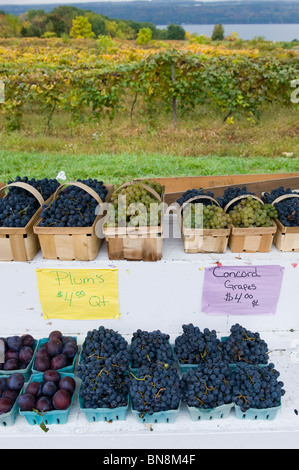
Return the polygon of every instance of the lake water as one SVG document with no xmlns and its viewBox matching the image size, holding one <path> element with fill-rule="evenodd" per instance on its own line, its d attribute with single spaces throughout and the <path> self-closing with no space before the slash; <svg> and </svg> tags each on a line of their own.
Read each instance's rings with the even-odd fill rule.
<svg viewBox="0 0 299 470">
<path fill-rule="evenodd" d="M 252 39 L 257 36 L 263 36 L 266 40 L 275 41 L 291 41 L 294 39 L 299 39 L 299 24 L 231 24 L 227 25 L 223 24 L 226 37 L 233 32 L 237 32 L 240 38 L 245 40 L 248 39 Z M 192 34 L 193 33 L 202 34 L 211 37 L 215 25 L 182 25 L 185 30 Z M 157 27 L 162 29 L 166 29 L 168 25 L 158 26 Z"/>
</svg>

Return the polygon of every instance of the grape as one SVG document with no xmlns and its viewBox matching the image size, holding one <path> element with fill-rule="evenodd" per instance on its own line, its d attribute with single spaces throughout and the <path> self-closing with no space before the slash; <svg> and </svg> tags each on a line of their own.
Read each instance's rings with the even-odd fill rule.
<svg viewBox="0 0 299 470">
<path fill-rule="evenodd" d="M 299 227 L 299 198 L 293 197 L 295 198 L 290 197 L 283 200 L 279 202 L 274 204 L 274 206 L 277 211 L 277 218 L 284 226 L 289 227 Z M 283 195 L 290 194 L 298 194 L 298 192 L 293 191 L 289 188 L 285 189 L 282 187 L 273 190 L 269 193 L 264 193 L 262 198 L 265 203 L 272 204 L 274 200 Z"/>
<path fill-rule="evenodd" d="M 111 198 L 111 204 L 107 213 L 107 221 L 106 223 L 108 227 L 121 226 L 158 226 L 161 222 L 161 209 L 160 204 L 156 197 L 150 193 L 138 182 L 119 191 L 114 191 Z M 160 194 L 162 193 L 162 189 L 159 183 L 148 182 L 148 184 Z"/>
<path fill-rule="evenodd" d="M 250 227 L 271 227 L 273 224 L 273 219 L 277 218 L 278 214 L 276 209 L 270 204 L 264 204 L 264 205 L 257 200 L 252 198 L 250 195 L 247 199 L 243 199 L 236 204 L 233 209 L 229 210 L 229 214 L 232 222 L 235 227 L 247 228 Z"/>
<path fill-rule="evenodd" d="M 222 208 L 216 205 L 210 205 L 196 204 L 192 203 L 186 206 L 183 211 L 183 224 L 185 228 L 192 228 L 215 229 L 223 229 L 228 227 L 231 221 L 230 215 L 224 212 Z"/>
<path fill-rule="evenodd" d="M 192 198 L 198 196 L 208 196 L 214 198 L 214 194 L 210 191 L 205 191 L 205 190 L 201 188 L 202 189 L 194 189 L 185 191 L 180 198 L 178 198 L 176 202 L 181 206 L 186 202 Z M 201 198 L 191 204 L 199 204 L 210 205 L 212 200 L 208 199 Z"/>
<path fill-rule="evenodd" d="M 233 400 L 237 406 L 241 407 L 242 412 L 246 412 L 249 408 L 258 409 L 263 409 L 277 407 L 281 405 L 281 399 L 285 394 L 284 386 L 283 382 L 277 380 L 281 374 L 275 369 L 275 365 L 272 363 L 264 367 L 259 367 L 255 365 L 242 362 L 237 365 L 234 376 L 233 395 Z"/>
<path fill-rule="evenodd" d="M 175 339 L 174 351 L 180 363 L 187 364 L 199 364 L 210 359 L 217 360 L 221 358 L 220 338 L 218 340 L 215 330 L 210 330 L 206 328 L 202 331 L 191 323 L 189 324 L 182 325 L 183 333 Z"/>
<path fill-rule="evenodd" d="M 233 364 L 240 362 L 239 361 L 256 364 L 267 364 L 269 358 L 268 351 L 268 344 L 261 338 L 259 333 L 254 333 L 248 330 L 237 323 L 231 327 L 229 336 L 226 341 L 222 342 L 222 350 L 223 358 Z"/>
<path fill-rule="evenodd" d="M 56 410 L 65 410 L 69 408 L 71 404 L 71 395 L 68 391 L 64 390 L 58 390 L 53 397 L 53 405 Z"/>
<path fill-rule="evenodd" d="M 93 225 L 96 217 L 96 210 L 98 203 L 89 193 L 75 186 L 66 186 L 50 204 L 44 206 L 41 215 L 41 221 L 39 226 L 44 227 L 89 227 Z M 108 192 L 102 181 L 100 181 L 89 179 L 87 180 L 78 180 L 76 181 L 81 182 L 95 191 L 104 203 Z"/>
<path fill-rule="evenodd" d="M 6 196 L 0 200 L 0 227 L 25 227 L 40 207 L 38 200 L 33 195 L 23 188 L 10 187 Z M 20 178 L 22 177 L 17 177 L 15 181 L 18 182 L 23 182 L 27 183 L 39 191 L 45 201 L 54 193 L 59 186 L 58 180 L 50 180 L 46 179 L 38 180 L 33 179 L 29 180 L 28 177 Z M 13 183 L 10 180 L 8 184 Z"/>
<path fill-rule="evenodd" d="M 217 198 L 217 199 L 220 204 L 222 208 L 225 208 L 227 204 L 237 197 L 245 195 L 254 195 L 256 194 L 247 190 L 246 186 L 242 186 L 244 187 L 230 187 L 224 190 L 223 198 Z M 231 208 L 233 208 L 237 203 L 238 205 L 238 200 L 237 202 L 232 203 Z"/>
<path fill-rule="evenodd" d="M 221 360 L 219 361 L 214 361 L 209 359 L 206 363 L 202 363 L 195 369 L 190 369 L 182 375 L 183 387 L 183 400 L 189 407 L 193 407 L 205 409 L 211 409 L 228 404 L 232 403 L 233 385 L 233 375 L 227 362 Z"/>
<path fill-rule="evenodd" d="M 172 365 L 174 362 L 174 357 L 172 348 L 169 342 L 169 335 L 157 330 L 149 332 L 138 329 L 137 331 L 133 333 L 130 350 L 133 368 L 138 368 L 144 365 L 150 365 L 158 362 L 165 364 Z"/>
</svg>

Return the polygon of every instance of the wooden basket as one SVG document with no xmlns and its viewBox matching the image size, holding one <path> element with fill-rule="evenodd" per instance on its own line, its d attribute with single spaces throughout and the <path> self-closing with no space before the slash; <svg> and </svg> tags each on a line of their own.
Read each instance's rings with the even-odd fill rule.
<svg viewBox="0 0 299 470">
<path fill-rule="evenodd" d="M 194 201 L 202 199 L 209 199 L 219 206 L 218 200 L 206 195 L 200 195 L 192 198 L 185 202 L 180 208 L 179 216 L 184 246 L 184 251 L 187 253 L 223 253 L 226 251 L 231 230 L 230 226 L 225 229 L 212 229 L 190 228 L 184 227 L 182 218 L 181 216 L 184 208 L 189 204 Z"/>
<path fill-rule="evenodd" d="M 40 249 L 38 238 L 34 233 L 33 229 L 34 225 L 40 216 L 42 209 L 42 205 L 50 201 L 53 196 L 46 201 L 45 201 L 40 193 L 32 186 L 26 183 L 20 182 L 15 182 L 0 188 L 1 194 L 4 189 L 11 187 L 18 187 L 26 190 L 36 197 L 41 207 L 37 211 L 28 223 L 25 228 L 18 228 L 0 227 L 0 261 L 17 261 L 24 262 L 32 260 Z"/>
<path fill-rule="evenodd" d="M 104 227 L 104 232 L 106 240 L 108 252 L 108 256 L 110 260 L 149 261 L 157 261 L 162 258 L 163 240 L 163 210 L 162 208 L 161 225 L 157 226 L 141 227 Z M 149 192 L 156 197 L 159 202 L 163 203 L 164 201 L 165 188 L 162 186 L 162 194 L 160 198 L 159 194 L 152 188 L 142 183 L 139 183 Z M 136 184 L 136 182 L 130 182 L 121 186 L 116 190 L 118 191 L 125 187 Z"/>
<path fill-rule="evenodd" d="M 235 227 L 232 223 L 231 228 L 231 233 L 229 239 L 229 248 L 234 253 L 239 253 L 243 252 L 250 253 L 262 252 L 263 253 L 270 252 L 277 229 L 277 224 L 273 221 L 272 227 L 255 227 L 241 228 Z M 254 195 L 249 194 L 247 195 L 243 195 L 235 198 L 228 203 L 224 209 L 226 213 L 231 205 L 241 199 L 251 197 L 258 200 L 262 204 L 264 204 L 260 198 Z"/>
<path fill-rule="evenodd" d="M 92 226 L 88 227 L 40 227 L 41 218 L 34 226 L 34 231 L 38 236 L 42 252 L 43 258 L 52 260 L 56 259 L 68 261 L 74 260 L 81 261 L 91 261 L 95 259 L 103 242 L 103 237 L 98 237 L 96 233 L 96 227 L 98 222 L 105 215 L 98 215 L 95 220 Z M 56 192 L 53 199 L 57 197 L 58 193 L 66 186 L 76 186 L 90 194 L 101 205 L 103 202 L 98 194 L 91 188 L 80 182 L 70 182 L 60 186 Z M 105 202 L 110 202 L 112 193 L 114 189 L 114 185 L 104 185 L 108 191 Z"/>
<path fill-rule="evenodd" d="M 277 218 L 275 221 L 277 226 L 277 230 L 274 239 L 274 243 L 277 249 L 282 252 L 299 252 L 299 227 L 287 227 L 282 224 Z M 286 194 L 279 197 L 275 199 L 272 203 L 273 206 L 281 201 L 285 199 L 292 198 L 299 198 L 299 194 Z"/>
</svg>

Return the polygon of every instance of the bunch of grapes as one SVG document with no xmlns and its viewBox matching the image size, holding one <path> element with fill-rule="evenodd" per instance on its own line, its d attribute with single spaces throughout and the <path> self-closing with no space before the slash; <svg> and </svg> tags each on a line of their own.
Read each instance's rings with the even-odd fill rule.
<svg viewBox="0 0 299 470">
<path fill-rule="evenodd" d="M 222 350 L 223 358 L 231 364 L 235 364 L 240 362 L 244 362 L 252 364 L 267 364 L 269 359 L 267 343 L 261 338 L 258 332 L 253 333 L 245 328 L 238 324 L 236 324 L 231 327 L 229 336 L 226 340 L 222 342 Z"/>
<path fill-rule="evenodd" d="M 78 365 L 77 370 L 78 377 L 82 379 L 79 395 L 82 399 L 84 403 L 84 408 L 90 408 L 94 409 L 101 408 L 109 408 L 111 409 L 128 405 L 129 384 L 130 382 L 128 373 L 129 361 L 129 355 L 125 352 L 119 352 L 106 359 L 102 364 L 98 362 L 83 362 Z"/>
<path fill-rule="evenodd" d="M 177 370 L 173 368 L 165 368 L 157 364 L 150 367 L 143 367 L 139 369 L 138 379 L 131 372 L 130 394 L 132 402 L 132 409 L 139 412 L 140 419 L 146 414 L 151 415 L 154 414 L 152 413 L 173 410 L 178 410 L 183 394 L 182 383 Z"/>
<path fill-rule="evenodd" d="M 246 412 L 249 408 L 258 409 L 262 409 L 278 407 L 281 403 L 281 399 L 285 394 L 284 386 L 283 382 L 277 380 L 280 374 L 272 363 L 265 367 L 260 368 L 256 365 L 242 363 L 238 364 L 234 375 L 233 398 L 234 403 L 241 408 L 242 412 Z"/>
<path fill-rule="evenodd" d="M 212 409 L 224 405 L 232 403 L 233 399 L 233 376 L 229 365 L 223 361 L 214 361 L 208 360 L 205 364 L 201 364 L 195 369 L 190 369 L 182 375 L 183 387 L 183 402 L 189 406 L 204 409 Z"/>
<path fill-rule="evenodd" d="M 155 196 L 151 194 L 148 190 L 143 187 L 141 183 L 136 183 L 113 193 L 111 200 L 111 204 L 108 210 L 106 221 L 106 227 L 125 226 L 123 227 L 130 226 L 134 227 L 141 226 L 157 226 L 161 224 L 162 208 L 160 203 Z M 147 185 L 151 187 L 161 196 L 162 188 L 159 183 L 147 182 Z"/>
<path fill-rule="evenodd" d="M 64 188 L 53 201 L 43 207 L 43 210 L 41 214 L 41 221 L 39 225 L 42 227 L 88 227 L 92 226 L 96 218 L 96 211 L 98 203 L 91 195 L 81 188 L 71 185 Z M 99 196 L 104 203 L 108 192 L 102 181 L 92 180 L 93 179 L 83 180 L 76 180 L 82 183 L 94 190 Z"/>
<path fill-rule="evenodd" d="M 87 364 L 93 364 L 97 363 L 101 366 L 105 364 L 105 361 L 116 354 L 121 353 L 130 363 L 130 357 L 128 351 L 128 344 L 124 337 L 112 329 L 108 329 L 102 326 L 97 329 L 94 329 L 88 332 L 85 339 L 82 350 L 80 362 Z"/>
<path fill-rule="evenodd" d="M 185 325 L 182 325 L 183 333 L 175 339 L 174 351 L 180 363 L 189 364 L 199 364 L 207 362 L 209 360 L 215 361 L 220 359 L 221 357 L 220 339 L 218 339 L 215 331 L 206 328 L 202 331 L 197 327 L 192 324 Z"/>
<path fill-rule="evenodd" d="M 24 228 L 29 222 L 36 212 L 40 207 L 38 200 L 28 191 L 22 188 L 10 187 L 6 196 L 0 200 L 0 227 L 9 227 Z M 45 201 L 54 193 L 59 186 L 58 180 L 50 179 L 35 180 L 34 178 L 30 179 L 27 176 L 22 178 L 18 176 L 14 182 L 20 182 L 27 183 L 38 191 L 42 196 Z M 10 180 L 8 184 L 13 183 Z"/>
<path fill-rule="evenodd" d="M 295 227 L 299 226 L 299 197 L 291 197 L 283 200 L 279 202 L 274 204 L 274 206 L 277 211 L 279 221 L 286 227 Z M 271 203 L 280 196 L 290 194 L 298 194 L 297 192 L 293 191 L 289 188 L 285 189 L 282 186 L 268 193 L 264 193 L 262 197 L 263 201 L 267 203 Z"/>
<path fill-rule="evenodd" d="M 214 198 L 214 194 L 210 191 L 205 191 L 201 188 L 202 189 L 194 189 L 185 191 L 182 195 L 176 202 L 181 206 L 186 202 L 192 198 L 196 197 L 197 196 L 208 196 Z M 207 199 L 202 198 L 197 201 L 194 201 L 194 204 L 201 203 L 205 205 L 209 205 L 211 201 Z"/>
<path fill-rule="evenodd" d="M 139 368 L 146 365 L 149 366 L 157 363 L 171 365 L 174 363 L 174 357 L 172 348 L 169 342 L 170 336 L 167 334 L 163 333 L 159 330 L 149 332 L 138 329 L 133 335 L 131 343 L 130 351 L 132 363 L 132 368 Z"/>
<path fill-rule="evenodd" d="M 249 192 L 245 186 L 241 187 L 230 187 L 224 190 L 223 198 L 217 198 L 220 204 L 223 208 L 230 202 L 234 199 L 240 196 L 245 195 L 255 195 L 255 193 Z M 235 206 L 234 205 L 233 203 L 231 207 Z"/>
<path fill-rule="evenodd" d="M 273 219 L 277 218 L 278 214 L 276 209 L 270 204 L 263 204 L 249 196 L 248 198 L 242 200 L 229 211 L 229 214 L 232 222 L 235 227 L 247 228 L 250 227 L 271 227 L 273 223 Z"/>
<path fill-rule="evenodd" d="M 189 228 L 217 229 L 222 229 L 228 227 L 231 221 L 230 215 L 224 212 L 222 208 L 216 205 L 210 204 L 211 205 L 195 204 L 192 203 L 185 207 L 183 214 L 183 223 L 184 227 Z"/>
</svg>

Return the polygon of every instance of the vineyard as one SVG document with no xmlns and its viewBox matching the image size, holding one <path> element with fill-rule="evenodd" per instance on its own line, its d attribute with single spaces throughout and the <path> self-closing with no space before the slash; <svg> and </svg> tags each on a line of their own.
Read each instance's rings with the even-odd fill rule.
<svg viewBox="0 0 299 470">
<path fill-rule="evenodd" d="M 165 43 L 142 47 L 128 41 L 74 40 L 64 41 L 60 39 L 27 39 L 18 40 L 1 40 L 0 45 L 0 78 L 4 84 L 5 100 L 0 106 L 8 131 L 22 128 L 24 114 L 39 109 L 49 129 L 56 112 L 64 112 L 73 126 L 85 120 L 98 122 L 105 118 L 113 119 L 120 111 L 131 117 L 136 113 L 149 122 L 154 121 L 160 113 L 169 113 L 169 120 L 176 126 L 177 120 L 202 105 L 214 107 L 224 121 L 231 124 L 241 117 L 253 122 L 258 120 L 264 105 L 277 103 L 286 106 L 296 106 L 291 101 L 291 95 L 294 90 L 291 86 L 292 81 L 299 77 L 299 59 L 298 52 L 278 48 L 270 52 L 253 49 L 236 50 L 222 46 L 205 45 L 186 41 Z"/>
</svg>

